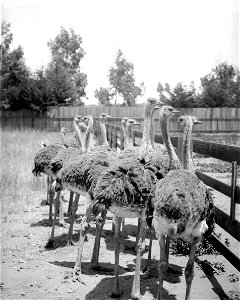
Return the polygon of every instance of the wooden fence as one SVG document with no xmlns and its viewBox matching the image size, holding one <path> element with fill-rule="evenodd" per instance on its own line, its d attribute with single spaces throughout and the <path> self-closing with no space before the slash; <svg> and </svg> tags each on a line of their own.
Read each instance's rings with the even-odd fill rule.
<svg viewBox="0 0 240 300">
<path fill-rule="evenodd" d="M 236 220 L 235 215 L 236 209 L 236 205 L 240 203 L 240 188 L 236 185 L 237 181 L 237 168 L 240 164 L 240 148 L 238 147 L 218 144 L 216 143 L 201 141 L 193 139 L 193 151 L 197 153 L 218 159 L 232 164 L 232 176 L 231 185 L 228 185 L 209 176 L 201 172 L 196 170 L 196 175 L 208 186 L 229 197 L 230 205 L 230 212 L 227 214 L 217 207 L 215 205 L 216 219 L 216 223 L 239 242 L 240 242 L 240 222 Z M 212 244 L 234 267 L 240 271 L 240 258 L 227 248 L 215 235 L 211 235 L 208 239 Z M 123 133 L 121 127 L 107 123 L 107 136 L 110 146 L 110 147 L 123 149 Z M 179 144 L 180 146 L 182 137 L 171 136 L 172 145 L 177 148 L 180 154 Z M 133 130 L 132 136 L 134 144 L 137 145 L 136 140 L 142 138 L 142 131 Z M 161 135 L 157 134 L 155 136 L 155 142 L 163 144 L 163 140 Z M 95 125 L 95 133 L 97 137 L 100 136 L 100 130 L 98 125 Z"/>
<path fill-rule="evenodd" d="M 9 111 L 0 111 L 1 121 L 1 127 L 4 128 L 8 127 L 11 128 L 32 128 L 42 130 L 60 130 L 60 128 L 64 126 L 70 129 L 73 129 L 72 125 L 74 116 L 78 114 L 81 115 L 85 115 L 90 114 L 95 118 L 99 117 L 102 112 L 105 112 L 112 116 L 112 122 L 117 125 L 120 125 L 121 118 L 125 116 L 134 118 L 141 122 L 140 130 L 143 126 L 143 116 L 144 108 L 143 106 L 131 107 L 121 107 L 89 106 L 80 106 L 78 107 L 56 107 L 50 108 L 49 112 L 45 115 L 40 117 L 30 111 L 24 110 L 15 112 Z M 230 133 L 228 132 L 236 133 L 240 133 L 240 108 L 221 108 L 179 108 L 179 115 L 190 114 L 197 116 L 203 123 L 202 125 L 194 128 L 194 133 Z M 177 133 L 179 130 L 175 121 L 176 121 L 177 116 L 170 121 L 170 130 Z M 156 131 L 160 131 L 157 113 L 156 114 L 155 125 Z"/>
</svg>

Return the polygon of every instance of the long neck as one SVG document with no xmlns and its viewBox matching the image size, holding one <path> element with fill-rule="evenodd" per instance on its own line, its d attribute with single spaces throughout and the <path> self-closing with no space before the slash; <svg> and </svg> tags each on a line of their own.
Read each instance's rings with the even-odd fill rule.
<svg viewBox="0 0 240 300">
<path fill-rule="evenodd" d="M 178 169 L 181 167 L 179 159 L 175 151 L 170 139 L 169 132 L 169 124 L 168 119 L 160 116 L 160 125 L 163 139 L 169 158 L 169 168 L 172 169 Z"/>
<path fill-rule="evenodd" d="M 85 136 L 85 144 L 84 142 L 85 146 L 85 147 L 86 152 L 89 148 L 90 140 L 90 135 L 93 125 L 93 120 L 90 116 L 89 119 L 88 125 Z"/>
<path fill-rule="evenodd" d="M 150 131 L 150 138 L 152 147 L 155 148 L 155 128 L 154 115 L 155 109 L 152 109 L 150 113 L 151 126 Z"/>
<path fill-rule="evenodd" d="M 62 140 L 63 144 L 66 144 L 66 138 L 65 133 L 61 131 Z"/>
<path fill-rule="evenodd" d="M 128 148 L 133 146 L 133 141 L 131 137 L 131 135 L 132 131 L 130 126 L 126 126 L 126 134 L 124 140 L 124 148 Z"/>
<path fill-rule="evenodd" d="M 100 120 L 100 125 L 102 140 L 102 145 L 110 146 L 109 145 L 109 144 L 107 140 L 106 127 L 104 123 Z"/>
<path fill-rule="evenodd" d="M 76 132 L 75 138 L 76 138 L 79 145 L 79 148 L 83 150 L 84 152 L 85 150 L 85 148 L 83 144 L 83 140 L 82 137 L 81 132 L 76 121 L 74 119 L 74 124 L 75 134 Z"/>
<path fill-rule="evenodd" d="M 194 167 L 192 158 L 191 154 L 192 138 L 192 124 L 189 124 L 185 127 L 184 131 L 184 135 L 182 149 L 182 158 L 183 168 L 187 170 L 193 171 L 195 170 Z"/>
<path fill-rule="evenodd" d="M 151 147 L 152 146 L 151 141 L 151 111 L 149 107 L 147 105 L 145 108 L 144 124 L 143 135 L 141 143 L 141 146 L 142 148 L 147 146 Z"/>
</svg>

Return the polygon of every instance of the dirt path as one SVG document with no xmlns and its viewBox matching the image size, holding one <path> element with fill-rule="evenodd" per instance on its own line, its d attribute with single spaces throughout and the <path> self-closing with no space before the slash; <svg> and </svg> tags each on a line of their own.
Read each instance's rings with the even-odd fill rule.
<svg viewBox="0 0 240 300">
<path fill-rule="evenodd" d="M 101 241 L 100 262 L 102 266 L 110 268 L 110 272 L 94 272 L 90 267 L 91 254 L 93 246 L 95 231 L 94 222 L 90 233 L 84 247 L 83 264 L 84 284 L 72 281 L 69 275 L 74 266 L 78 246 L 66 246 L 66 236 L 68 228 L 57 228 L 56 235 L 57 248 L 48 251 L 44 247 L 50 234 L 50 227 L 47 226 L 48 206 L 40 205 L 41 199 L 35 199 L 35 203 L 25 210 L 22 220 L 18 220 L 13 216 L 8 223 L 2 223 L 1 232 L 2 248 L 1 267 L 1 299 L 17 299 L 21 298 L 36 299 L 95 299 L 100 300 L 111 299 L 109 295 L 113 286 L 114 278 L 114 258 L 111 228 L 112 223 L 110 213 L 108 216 Z M 216 268 L 217 274 L 209 275 L 205 274 L 199 263 L 195 264 L 195 275 L 192 288 L 192 299 L 239 299 L 239 275 L 236 269 L 232 266 L 220 255 L 208 255 L 196 258 L 198 262 L 206 260 L 213 263 L 218 263 Z M 120 265 L 121 285 L 123 293 L 120 299 L 129 299 L 135 266 L 134 243 L 137 227 L 136 227 L 137 220 L 126 219 L 128 236 L 125 253 L 120 254 Z M 152 269 L 149 280 L 141 280 L 141 293 L 144 299 L 149 300 L 156 296 L 158 284 L 157 271 L 157 263 L 159 256 L 158 244 L 155 239 L 153 249 Z M 185 292 L 184 273 L 180 275 L 168 274 L 164 285 L 167 299 L 183 299 Z M 178 270 L 183 272 L 188 257 L 171 255 L 170 262 Z M 78 225 L 75 225 L 74 238 L 78 240 Z M 83 213 L 83 206 L 79 206 L 78 214 Z M 147 250 L 144 254 L 143 265 L 147 257 Z M 67 201 L 64 208 L 67 209 Z M 65 197 L 67 200 L 67 192 Z"/>
</svg>

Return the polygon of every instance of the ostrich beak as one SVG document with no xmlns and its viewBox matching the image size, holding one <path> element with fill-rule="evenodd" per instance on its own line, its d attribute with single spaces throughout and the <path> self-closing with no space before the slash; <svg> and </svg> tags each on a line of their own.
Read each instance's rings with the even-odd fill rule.
<svg viewBox="0 0 240 300">
<path fill-rule="evenodd" d="M 179 111 L 174 109 L 172 112 L 173 113 L 179 113 Z"/>
<path fill-rule="evenodd" d="M 193 122 L 195 124 L 202 124 L 202 122 L 198 120 Z"/>
<path fill-rule="evenodd" d="M 134 125 L 135 127 L 135 125 L 139 125 L 139 129 L 140 127 L 140 123 L 139 122 L 135 122 Z"/>
</svg>

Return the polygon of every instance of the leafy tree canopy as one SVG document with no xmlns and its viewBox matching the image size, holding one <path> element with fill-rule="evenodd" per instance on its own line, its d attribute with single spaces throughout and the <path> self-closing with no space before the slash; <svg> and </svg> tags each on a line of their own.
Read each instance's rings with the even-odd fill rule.
<svg viewBox="0 0 240 300">
<path fill-rule="evenodd" d="M 112 90 L 113 89 L 119 94 L 123 97 L 125 104 L 129 106 L 134 105 L 136 101 L 136 97 L 142 94 L 142 90 L 141 87 L 137 86 L 135 83 L 134 69 L 134 65 L 126 60 L 126 57 L 125 59 L 121 50 L 119 50 L 115 61 L 115 66 L 111 67 L 109 71 L 109 79 Z"/>
<path fill-rule="evenodd" d="M 98 103 L 104 105 L 110 105 L 110 102 L 112 95 L 109 89 L 101 87 L 100 88 L 98 91 L 96 88 L 95 92 L 94 96 L 98 99 Z"/>
</svg>

